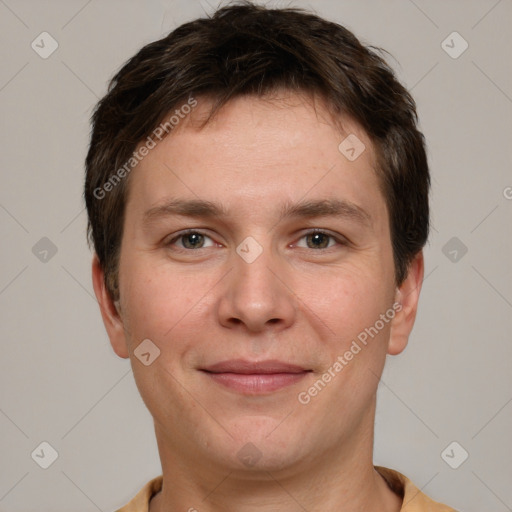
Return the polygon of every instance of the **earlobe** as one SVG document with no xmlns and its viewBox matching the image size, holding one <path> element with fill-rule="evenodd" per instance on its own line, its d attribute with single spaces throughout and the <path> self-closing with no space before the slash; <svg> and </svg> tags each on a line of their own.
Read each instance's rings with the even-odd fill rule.
<svg viewBox="0 0 512 512">
<path fill-rule="evenodd" d="M 414 258 L 410 264 L 407 277 L 397 290 L 395 297 L 395 303 L 400 304 L 400 308 L 396 308 L 397 312 L 392 322 L 391 327 L 390 338 L 388 346 L 388 354 L 393 355 L 399 354 L 406 348 L 409 336 L 412 330 L 415 320 L 424 272 L 424 263 L 422 250 Z"/>
<path fill-rule="evenodd" d="M 102 318 L 114 352 L 121 358 L 128 358 L 129 356 L 126 341 L 123 321 L 120 312 L 119 301 L 114 302 L 111 297 L 105 285 L 104 278 L 104 272 L 102 267 L 96 254 L 94 254 L 92 265 L 92 276 L 94 292 L 99 305 Z"/>
</svg>

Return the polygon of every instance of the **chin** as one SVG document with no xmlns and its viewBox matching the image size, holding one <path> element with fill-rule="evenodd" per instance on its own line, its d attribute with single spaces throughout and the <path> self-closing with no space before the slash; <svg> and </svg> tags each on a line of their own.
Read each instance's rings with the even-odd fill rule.
<svg viewBox="0 0 512 512">
<path fill-rule="evenodd" d="M 296 464 L 305 457 L 305 437 L 304 432 L 299 432 L 295 429 L 290 429 L 291 425 L 285 425 L 282 418 L 277 419 L 270 417 L 246 416 L 231 423 L 226 429 L 233 437 L 229 437 L 224 431 L 223 441 L 215 443 L 218 457 L 233 470 L 245 470 L 254 475 L 259 471 L 270 472 L 283 470 Z"/>
</svg>

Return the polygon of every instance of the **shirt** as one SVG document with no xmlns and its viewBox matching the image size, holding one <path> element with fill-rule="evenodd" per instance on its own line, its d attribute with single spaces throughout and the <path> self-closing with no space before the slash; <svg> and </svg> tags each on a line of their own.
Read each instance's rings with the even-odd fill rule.
<svg viewBox="0 0 512 512">
<path fill-rule="evenodd" d="M 395 492 L 398 496 L 402 497 L 402 503 L 401 512 L 457 512 L 455 509 L 439 503 L 432 500 L 420 491 L 407 477 L 396 471 L 386 468 L 377 466 L 375 468 L 383 477 L 387 482 L 391 490 Z M 160 476 L 147 483 L 133 499 L 133 500 L 115 512 L 148 512 L 150 499 L 161 490 L 164 477 Z"/>
</svg>

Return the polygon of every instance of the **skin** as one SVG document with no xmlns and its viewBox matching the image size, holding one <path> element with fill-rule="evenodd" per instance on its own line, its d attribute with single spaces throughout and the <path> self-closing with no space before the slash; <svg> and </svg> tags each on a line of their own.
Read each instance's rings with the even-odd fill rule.
<svg viewBox="0 0 512 512">
<path fill-rule="evenodd" d="M 208 110 L 208 100 L 199 98 L 199 106 L 132 170 L 120 259 L 120 303 L 116 309 L 104 285 L 103 272 L 95 256 L 92 267 L 94 288 L 113 349 L 122 358 L 130 357 L 137 386 L 154 420 L 164 479 L 162 491 L 151 501 L 150 512 L 182 510 L 215 511 L 294 511 L 301 510 L 398 512 L 402 503 L 372 466 L 372 456 L 376 391 L 387 354 L 399 354 L 405 347 L 414 322 L 423 273 L 422 253 L 412 261 L 407 279 L 396 287 L 387 207 L 378 182 L 372 145 L 365 133 L 350 119 L 343 119 L 343 131 L 333 122 L 320 102 L 285 92 L 274 98 L 243 97 L 231 101 L 201 130 L 197 122 Z M 311 370 L 297 383 L 267 394 L 243 394 L 218 384 L 200 369 L 217 362 L 238 358 L 254 361 L 277 359 Z M 364 330 L 376 322 L 397 301 L 403 308 L 306 406 L 298 402 L 298 394 L 312 386 Z M 366 212 L 366 219 L 347 216 L 279 217 L 283 203 L 340 199 Z M 172 198 L 213 201 L 226 209 L 226 216 L 209 218 L 168 215 L 143 223 L 145 213 Z M 366 145 L 366 150 L 352 163 L 338 149 L 338 144 L 351 132 Z M 144 366 L 133 354 L 143 339 L 150 339 L 162 352 L 150 366 Z M 235 248 L 249 235 L 257 241 L 263 252 L 250 264 L 240 257 Z M 236 454 L 250 442 L 261 456 L 253 466 L 246 466 Z M 185 229 L 196 229 L 206 236 L 192 238 L 203 247 L 191 248 L 190 238 L 177 238 Z M 325 237 L 307 236 L 314 227 L 326 231 Z"/>
</svg>

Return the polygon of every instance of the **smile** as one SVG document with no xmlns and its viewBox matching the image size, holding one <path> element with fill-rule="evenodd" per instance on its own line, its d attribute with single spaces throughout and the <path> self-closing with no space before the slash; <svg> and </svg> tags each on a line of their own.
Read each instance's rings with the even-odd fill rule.
<svg viewBox="0 0 512 512">
<path fill-rule="evenodd" d="M 258 394 L 264 394 L 276 391 L 300 382 L 311 371 L 299 366 L 272 360 L 255 363 L 242 360 L 230 360 L 216 364 L 201 370 L 206 376 L 218 384 L 240 393 L 253 395 Z"/>
</svg>

